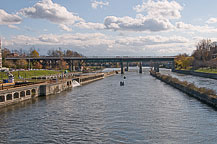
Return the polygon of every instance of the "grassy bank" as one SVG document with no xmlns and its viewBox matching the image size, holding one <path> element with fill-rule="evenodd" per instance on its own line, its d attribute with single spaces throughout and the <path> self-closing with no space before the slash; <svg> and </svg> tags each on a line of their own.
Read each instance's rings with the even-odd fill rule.
<svg viewBox="0 0 217 144">
<path fill-rule="evenodd" d="M 213 69 L 205 68 L 201 68 L 197 70 L 194 71 L 196 72 L 200 72 L 209 73 L 213 73 L 217 74 L 217 69 Z"/>
<path fill-rule="evenodd" d="M 39 76 L 52 75 L 62 73 L 61 71 L 47 70 L 33 70 L 29 71 L 16 71 L 12 72 L 13 76 L 14 74 L 15 80 L 20 80 L 19 77 L 20 74 L 20 77 L 25 78 L 27 79 L 32 77 L 33 76 Z M 0 72 L 0 80 L 5 79 L 9 78 L 8 77 L 6 72 Z"/>
</svg>

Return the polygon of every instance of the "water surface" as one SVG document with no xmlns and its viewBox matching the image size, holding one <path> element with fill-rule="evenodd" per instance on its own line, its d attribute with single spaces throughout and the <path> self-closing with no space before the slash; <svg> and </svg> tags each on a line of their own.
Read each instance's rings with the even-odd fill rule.
<svg viewBox="0 0 217 144">
<path fill-rule="evenodd" d="M 192 98 L 181 92 L 150 76 L 146 68 L 145 73 L 141 74 L 134 72 L 129 72 L 125 74 L 127 78 L 123 87 L 119 87 L 119 82 L 123 80 L 123 76 L 119 75 L 112 76 L 99 81 L 58 94 L 22 103 L 11 107 L 5 108 L 0 111 L 0 143 L 11 144 L 33 144 L 78 143 L 91 144 L 100 143 L 110 144 L 114 143 L 121 144 L 119 143 L 129 144 L 136 143 L 141 144 L 148 143 L 176 143 L 180 144 L 187 143 L 216 143 L 217 137 L 217 111 L 193 98 Z"/>
</svg>

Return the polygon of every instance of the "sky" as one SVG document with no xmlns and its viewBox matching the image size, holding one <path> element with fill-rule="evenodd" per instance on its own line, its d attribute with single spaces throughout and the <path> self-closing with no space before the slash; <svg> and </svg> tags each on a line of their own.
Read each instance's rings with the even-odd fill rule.
<svg viewBox="0 0 217 144">
<path fill-rule="evenodd" d="M 65 50 L 69 49 L 80 53 L 86 56 L 172 56 L 183 53 L 191 54 L 196 49 L 195 45 L 202 39 L 210 39 L 217 42 L 217 0 L 209 0 L 209 2 L 202 0 L 0 0 L 0 36 L 2 40 L 2 44 L 3 48 L 22 50 L 27 52 L 31 49 L 37 49 L 41 55 L 46 55 L 48 50 L 57 49 Z"/>
</svg>

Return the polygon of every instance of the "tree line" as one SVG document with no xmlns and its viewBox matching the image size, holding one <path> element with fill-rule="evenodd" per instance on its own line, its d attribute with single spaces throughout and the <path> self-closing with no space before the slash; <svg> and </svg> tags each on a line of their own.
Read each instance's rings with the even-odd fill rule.
<svg viewBox="0 0 217 144">
<path fill-rule="evenodd" d="M 26 69 L 29 67 L 33 68 L 34 69 L 40 69 L 44 68 L 45 69 L 49 69 L 49 68 L 58 70 L 59 69 L 68 69 L 69 66 L 67 64 L 64 60 L 61 60 L 56 63 L 56 65 L 54 65 L 51 67 L 50 67 L 47 65 L 42 65 L 40 62 L 36 61 L 31 62 L 30 64 L 24 59 L 17 60 L 16 62 L 11 60 L 5 60 L 5 58 L 10 57 L 28 57 L 35 58 L 40 57 L 40 55 L 38 51 L 34 49 L 31 49 L 29 53 L 26 53 L 22 51 L 10 50 L 6 48 L 5 48 L 3 49 L 2 50 L 2 61 L 3 67 L 18 69 Z M 60 49 L 56 49 L 58 50 L 49 50 L 48 52 L 48 56 L 55 57 L 83 57 L 83 55 L 77 52 L 70 50 L 63 51 Z"/>
<path fill-rule="evenodd" d="M 181 54 L 177 56 L 175 60 L 176 68 L 179 69 L 193 69 L 193 70 L 206 67 L 207 68 L 216 69 L 217 67 L 217 57 L 216 59 L 217 53 L 217 45 L 210 40 L 208 39 L 202 39 L 204 40 L 200 40 L 196 45 L 196 48 L 190 56 L 186 54 Z"/>
</svg>

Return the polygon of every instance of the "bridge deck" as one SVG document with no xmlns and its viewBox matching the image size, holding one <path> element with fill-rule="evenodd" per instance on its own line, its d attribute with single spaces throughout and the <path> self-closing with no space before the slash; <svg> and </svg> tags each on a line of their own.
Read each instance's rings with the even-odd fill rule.
<svg viewBox="0 0 217 144">
<path fill-rule="evenodd" d="M 16 57 L 10 58 L 6 58 L 6 60 L 18 60 L 22 59 L 31 60 L 61 60 L 59 59 L 68 60 L 66 61 L 71 60 L 75 60 L 92 61 L 174 61 L 175 57 L 171 56 L 166 56 L 156 57 L 150 56 L 138 57 L 122 56 L 117 56 L 115 57 L 46 57 L 32 58 L 28 57 L 22 58 L 17 57 L 16 59 Z"/>
</svg>

